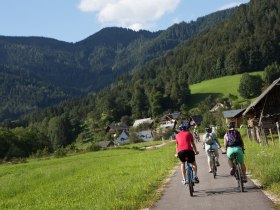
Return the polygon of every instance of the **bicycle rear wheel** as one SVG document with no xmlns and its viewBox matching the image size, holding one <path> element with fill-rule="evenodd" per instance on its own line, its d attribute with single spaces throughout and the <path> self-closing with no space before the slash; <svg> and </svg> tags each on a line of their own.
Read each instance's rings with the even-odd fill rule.
<svg viewBox="0 0 280 210">
<path fill-rule="evenodd" d="M 238 186 L 240 190 L 240 192 L 244 192 L 244 184 L 242 180 L 242 174 L 240 164 L 237 164 L 236 167 L 236 177 L 238 184 Z"/>
<path fill-rule="evenodd" d="M 214 179 L 215 179 L 216 175 L 217 175 L 217 171 L 216 164 L 215 156 L 212 156 L 212 171 Z"/>
<path fill-rule="evenodd" d="M 193 175 L 191 170 L 188 170 L 187 172 L 188 180 L 188 184 L 190 195 L 193 196 L 193 190 L 194 192 L 193 184 L 193 180 L 192 179 Z"/>
</svg>

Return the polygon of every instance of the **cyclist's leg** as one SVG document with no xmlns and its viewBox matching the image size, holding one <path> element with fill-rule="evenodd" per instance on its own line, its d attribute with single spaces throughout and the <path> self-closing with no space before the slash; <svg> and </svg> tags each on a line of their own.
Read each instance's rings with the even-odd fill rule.
<svg viewBox="0 0 280 210">
<path fill-rule="evenodd" d="M 237 150 L 238 154 L 238 159 L 237 159 L 241 166 L 241 168 L 244 180 L 246 180 L 247 182 L 246 168 L 244 161 L 244 155 L 243 151 L 241 147 L 237 147 L 238 151 Z"/>
<path fill-rule="evenodd" d="M 183 181 L 187 180 L 186 179 L 186 175 L 185 162 L 181 162 L 181 173 Z"/>
<path fill-rule="evenodd" d="M 181 162 L 181 173 L 183 181 L 187 180 L 186 179 L 186 173 L 185 164 L 187 157 L 187 151 L 185 150 L 181 151 L 178 153 L 178 156 Z"/>
<path fill-rule="evenodd" d="M 211 157 L 210 150 L 209 152 L 210 146 L 209 145 L 205 145 L 205 149 L 207 156 L 207 160 L 209 172 L 210 174 L 212 172 L 211 167 Z"/>
<path fill-rule="evenodd" d="M 199 183 L 199 180 L 197 176 L 197 164 L 195 160 L 195 154 L 193 150 L 188 150 L 188 161 L 191 165 L 194 173 L 194 179 L 196 183 Z"/>
<path fill-rule="evenodd" d="M 197 165 L 195 161 L 195 154 L 193 150 L 187 150 L 187 155 L 188 161 L 191 165 L 193 169 L 195 177 L 197 174 Z"/>
<path fill-rule="evenodd" d="M 230 175 L 234 175 L 233 162 L 233 153 L 237 152 L 236 151 L 235 147 L 228 147 L 227 150 L 228 164 L 230 167 Z"/>
</svg>

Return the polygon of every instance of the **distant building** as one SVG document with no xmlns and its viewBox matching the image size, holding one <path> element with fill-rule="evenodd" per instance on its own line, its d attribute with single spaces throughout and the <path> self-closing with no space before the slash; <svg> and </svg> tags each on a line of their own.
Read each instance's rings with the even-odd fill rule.
<svg viewBox="0 0 280 210">
<path fill-rule="evenodd" d="M 135 121 L 133 125 L 134 129 L 135 128 L 142 124 L 147 124 L 145 123 L 152 125 L 153 124 L 153 120 L 150 118 L 146 118 L 142 119 L 139 119 L 135 120 Z"/>
<path fill-rule="evenodd" d="M 98 145 L 102 148 L 106 148 L 115 146 L 115 145 L 113 141 L 102 141 L 98 142 Z"/>
<path fill-rule="evenodd" d="M 147 130 L 145 131 L 141 131 L 136 133 L 141 139 L 143 141 L 153 141 L 154 138 L 151 130 Z"/>
<path fill-rule="evenodd" d="M 128 126 L 125 124 L 118 122 L 120 123 L 112 123 L 111 125 L 107 126 L 106 131 L 107 132 L 111 133 L 109 134 L 114 134 L 118 131 L 128 130 Z"/>
<path fill-rule="evenodd" d="M 116 138 L 116 144 L 118 145 L 126 143 L 129 143 L 129 133 L 125 130 L 123 130 L 121 134 Z"/>
<path fill-rule="evenodd" d="M 268 144 L 268 138 L 270 138 L 273 142 L 274 140 L 273 134 L 278 136 L 280 142 L 280 82 L 280 77 L 274 81 L 254 102 L 250 104 L 242 115 L 248 119 L 248 127 L 247 132 L 249 139 L 253 139 L 260 143 Z"/>
<path fill-rule="evenodd" d="M 224 117 L 226 121 L 226 124 L 230 122 L 234 122 L 235 123 L 235 127 L 240 127 L 241 123 L 242 125 L 243 118 L 242 120 L 242 115 L 245 110 L 246 109 L 238 109 L 236 110 L 230 110 L 224 111 L 222 112 Z"/>
<path fill-rule="evenodd" d="M 169 128 L 173 129 L 175 124 L 178 119 L 180 115 L 180 112 L 176 112 L 178 113 L 167 114 L 162 117 L 161 118 L 160 124 L 159 127 L 161 129 L 171 129 Z"/>
</svg>

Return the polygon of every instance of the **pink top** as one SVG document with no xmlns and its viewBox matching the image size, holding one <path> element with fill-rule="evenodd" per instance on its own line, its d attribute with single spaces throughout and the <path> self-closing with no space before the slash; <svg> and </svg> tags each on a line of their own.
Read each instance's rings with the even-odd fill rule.
<svg viewBox="0 0 280 210">
<path fill-rule="evenodd" d="M 193 146 L 192 148 L 191 143 L 192 142 L 194 141 L 193 136 L 190 132 L 186 131 L 180 131 L 176 136 L 177 152 L 179 152 L 183 150 L 193 150 Z"/>
</svg>

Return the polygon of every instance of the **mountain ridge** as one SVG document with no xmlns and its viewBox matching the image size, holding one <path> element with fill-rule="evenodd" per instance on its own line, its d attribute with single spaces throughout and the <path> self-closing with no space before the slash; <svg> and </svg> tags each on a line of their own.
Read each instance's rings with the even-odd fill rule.
<svg viewBox="0 0 280 210">
<path fill-rule="evenodd" d="M 51 105 L 63 100 L 73 97 L 85 95 L 89 93 L 98 91 L 110 84 L 118 77 L 123 74 L 129 72 L 133 72 L 137 69 L 141 68 L 147 62 L 165 53 L 176 46 L 181 42 L 224 19 L 233 13 L 234 9 L 219 12 L 200 19 L 196 22 L 176 24 L 170 27 L 165 31 L 153 32 L 143 31 L 135 32 L 129 29 L 117 28 L 118 27 L 105 28 L 81 41 L 74 43 L 69 43 L 49 38 L 35 37 L 12 37 L 0 36 L 0 73 L 2 77 L 0 88 L 0 92 L 4 99 L 0 104 L 0 119 L 5 119 L 14 116 L 19 116 L 24 113 Z M 111 34 L 113 30 L 117 34 L 117 38 Z M 30 90 L 29 86 L 38 87 Z M 106 38 L 106 44 L 102 41 Z M 189 34 L 185 35 L 189 29 Z"/>
</svg>

